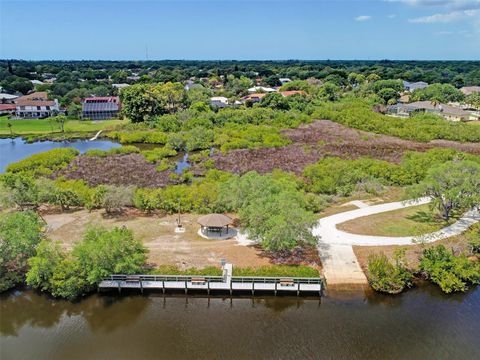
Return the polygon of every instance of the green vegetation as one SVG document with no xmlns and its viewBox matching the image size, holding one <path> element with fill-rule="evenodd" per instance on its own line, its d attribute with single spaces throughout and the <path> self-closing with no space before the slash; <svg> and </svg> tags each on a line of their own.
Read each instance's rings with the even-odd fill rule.
<svg viewBox="0 0 480 360">
<path fill-rule="evenodd" d="M 76 244 L 72 252 L 66 252 L 61 249 L 59 244 L 44 239 L 38 247 L 37 253 L 29 261 L 30 268 L 27 274 L 27 284 L 42 291 L 50 292 L 54 296 L 63 297 L 71 300 L 93 290 L 103 278 L 113 274 L 133 274 L 141 272 L 145 266 L 146 256 L 146 250 L 140 241 L 134 239 L 132 232 L 125 228 L 115 228 L 109 231 L 102 228 L 90 228 L 85 234 L 83 241 Z"/>
<path fill-rule="evenodd" d="M 440 286 L 443 291 L 447 293 L 466 290 L 469 284 L 480 284 L 480 262 L 471 262 L 465 255 L 455 256 L 442 245 L 434 247 L 424 250 L 423 255 L 421 259 L 420 266 L 421 271 L 433 282 Z"/>
<path fill-rule="evenodd" d="M 35 254 L 35 249 L 42 238 L 42 229 L 43 223 L 35 213 L 30 211 L 24 212 L 0 213 L 0 292 L 7 290 L 24 281 L 24 277 L 27 269 L 27 259 Z"/>
<path fill-rule="evenodd" d="M 92 149 L 86 151 L 85 154 L 87 156 L 95 156 L 104 157 L 112 155 L 126 154 L 135 153 L 139 153 L 140 151 L 141 150 L 134 146 L 123 146 L 116 148 L 112 148 L 108 150 L 104 150 Z"/>
<path fill-rule="evenodd" d="M 311 230 L 316 221 L 315 215 L 307 209 L 305 198 L 298 190 L 298 184 L 291 175 L 279 173 L 262 176 L 255 172 L 250 172 L 240 177 L 236 176 L 232 177 L 220 186 L 219 201 L 228 211 L 234 211 L 238 212 L 242 225 L 247 231 L 250 238 L 260 241 L 264 249 L 271 250 L 291 250 L 298 246 L 316 243 L 316 238 L 312 235 Z"/>
<path fill-rule="evenodd" d="M 406 287 L 410 287 L 412 284 L 412 275 L 408 272 L 405 257 L 405 249 L 401 249 L 395 252 L 394 261 L 393 265 L 383 253 L 370 255 L 368 259 L 368 280 L 373 289 L 377 291 L 393 294 L 397 294 L 403 291 Z"/>
<path fill-rule="evenodd" d="M 267 265 L 269 266 L 255 267 L 257 268 L 247 267 L 233 267 L 233 276 L 243 276 L 247 277 L 251 276 L 268 277 L 309 277 L 318 278 L 319 274 L 318 270 L 314 268 L 309 266 L 299 265 Z"/>
<path fill-rule="evenodd" d="M 181 270 L 178 266 L 170 265 L 160 265 L 150 272 L 151 274 L 166 275 L 177 275 L 181 276 L 182 275 L 189 276 L 194 275 L 217 276 L 222 276 L 222 269 L 217 267 L 212 266 L 201 268 L 189 268 Z"/>
<path fill-rule="evenodd" d="M 476 142 L 480 142 L 480 128 L 472 127 L 467 124 L 461 123 L 454 123 L 446 121 L 440 118 L 420 119 L 414 117 L 407 119 L 391 117 L 377 113 L 372 111 L 372 105 L 365 100 L 348 97 L 338 102 L 325 103 L 318 106 L 313 115 L 314 118 L 321 119 L 328 119 L 342 124 L 349 127 L 371 132 L 396 136 L 405 139 L 421 141 L 430 141 L 436 139 L 441 139 L 465 142 L 467 141 Z"/>
<path fill-rule="evenodd" d="M 450 84 L 433 84 L 423 89 L 418 89 L 413 92 L 412 97 L 412 101 L 418 101 L 427 100 L 439 103 L 458 102 L 464 100 L 465 96 L 462 92 Z"/>
<path fill-rule="evenodd" d="M 12 173 L 18 173 L 27 174 L 35 177 L 49 175 L 65 167 L 79 154 L 78 150 L 70 148 L 59 148 L 57 149 L 53 149 L 45 152 L 34 154 L 27 158 L 11 164 L 7 167 L 7 172 Z"/>
</svg>

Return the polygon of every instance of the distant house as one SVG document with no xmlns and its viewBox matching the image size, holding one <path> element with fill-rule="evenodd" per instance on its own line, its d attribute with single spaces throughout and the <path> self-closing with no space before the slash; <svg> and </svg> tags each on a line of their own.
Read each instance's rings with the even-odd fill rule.
<svg viewBox="0 0 480 360">
<path fill-rule="evenodd" d="M 115 96 L 109 97 L 95 97 L 85 98 L 82 104 L 82 119 L 101 120 L 105 120 L 115 118 L 118 116 L 120 109 L 120 102 L 119 97 Z"/>
<path fill-rule="evenodd" d="M 280 83 L 283 85 L 292 81 L 290 78 L 279 78 Z"/>
<path fill-rule="evenodd" d="M 254 93 L 263 93 L 276 92 L 276 89 L 271 88 L 267 87 L 260 86 L 256 86 L 251 88 L 250 89 L 249 87 L 248 92 L 253 94 Z"/>
<path fill-rule="evenodd" d="M 4 93 L 0 93 L 0 104 L 13 104 L 18 97 L 19 96 L 15 95 Z"/>
<path fill-rule="evenodd" d="M 212 107 L 223 108 L 227 107 L 229 105 L 228 98 L 219 96 L 217 97 L 211 97 L 210 100 L 210 104 Z"/>
<path fill-rule="evenodd" d="M 30 82 L 34 85 L 43 85 L 44 83 L 42 81 L 36 80 L 30 80 Z"/>
<path fill-rule="evenodd" d="M 43 118 L 51 116 L 59 112 L 59 105 L 57 99 L 49 100 L 46 92 L 34 92 L 34 93 L 19 97 L 15 101 L 16 108 L 15 115 L 16 117 L 25 118 L 29 118 L 33 119 L 38 118 Z"/>
<path fill-rule="evenodd" d="M 388 114 L 401 117 L 408 117 L 416 113 L 426 112 L 435 114 L 441 116 L 445 119 L 451 121 L 468 121 L 475 120 L 474 113 L 462 109 L 458 107 L 445 104 L 435 104 L 430 101 L 419 101 L 414 103 L 404 104 L 398 104 L 390 106 L 386 109 Z"/>
<path fill-rule="evenodd" d="M 471 94 L 476 93 L 480 93 L 480 86 L 466 86 L 468 87 L 463 87 L 459 90 L 466 96 L 471 95 Z"/>
<path fill-rule="evenodd" d="M 10 115 L 14 115 L 16 111 L 16 105 L 14 104 L 0 104 L 0 115 L 4 115 L 8 114 Z"/>
<path fill-rule="evenodd" d="M 245 103 L 249 102 L 250 103 L 256 103 L 260 101 L 262 101 L 260 100 L 268 94 L 264 93 L 254 93 L 243 97 L 242 100 Z"/>
<path fill-rule="evenodd" d="M 429 84 L 425 82 L 422 81 L 418 82 L 413 82 L 403 81 L 404 89 L 407 91 L 412 92 L 419 89 L 423 89 L 429 86 Z"/>
<path fill-rule="evenodd" d="M 305 96 L 306 94 L 306 92 L 301 90 L 287 90 L 289 91 L 284 91 L 280 92 L 281 95 L 285 97 L 287 97 L 295 95 L 301 95 Z"/>
<path fill-rule="evenodd" d="M 112 87 L 118 90 L 120 90 L 124 88 L 128 87 L 131 85 L 124 83 L 119 83 L 117 84 L 112 84 Z"/>
</svg>

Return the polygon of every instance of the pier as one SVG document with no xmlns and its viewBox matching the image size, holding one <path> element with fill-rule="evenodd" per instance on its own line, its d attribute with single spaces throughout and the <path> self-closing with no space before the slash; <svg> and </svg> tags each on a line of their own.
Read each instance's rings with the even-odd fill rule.
<svg viewBox="0 0 480 360">
<path fill-rule="evenodd" d="M 201 291 L 205 292 L 209 295 L 212 293 L 228 293 L 232 295 L 234 293 L 247 292 L 253 295 L 257 292 L 266 293 L 270 293 L 274 295 L 278 293 L 290 293 L 298 296 L 305 293 L 322 295 L 323 289 L 323 280 L 319 278 L 272 277 L 254 277 L 232 276 L 233 268 L 232 264 L 225 264 L 223 267 L 223 276 L 183 275 L 112 275 L 100 282 L 98 290 L 118 289 L 119 293 L 123 289 L 137 289 L 142 292 L 145 290 L 161 290 L 164 294 L 168 291 L 184 291 L 186 295 L 190 291 Z"/>
</svg>

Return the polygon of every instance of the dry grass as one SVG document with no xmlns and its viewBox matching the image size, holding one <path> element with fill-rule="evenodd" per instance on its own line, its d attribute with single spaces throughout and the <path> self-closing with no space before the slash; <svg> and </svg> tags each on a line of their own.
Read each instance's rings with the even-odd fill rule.
<svg viewBox="0 0 480 360">
<path fill-rule="evenodd" d="M 346 232 L 363 235 L 388 236 L 416 236 L 434 232 L 450 224 L 440 220 L 431 215 L 428 204 L 424 205 L 414 206 L 406 208 L 357 218 L 337 225 L 338 229 Z"/>
<path fill-rule="evenodd" d="M 106 217 L 104 211 L 97 211 L 89 212 L 84 210 L 65 213 L 43 214 L 49 226 L 48 235 L 51 239 L 60 241 L 66 249 L 71 249 L 76 242 L 81 240 L 86 228 L 90 225 L 99 225 L 109 228 L 123 225 L 132 230 L 136 238 L 142 241 L 149 250 L 148 261 L 155 265 L 175 265 L 182 269 L 194 267 L 199 268 L 210 266 L 219 266 L 221 258 L 241 267 L 253 266 L 254 267 L 267 265 L 271 263 L 268 257 L 264 256 L 259 249 L 252 247 L 238 246 L 235 240 L 209 240 L 198 236 L 197 232 L 196 215 L 186 214 L 181 216 L 182 223 L 186 229 L 185 233 L 177 235 L 174 231 L 176 224 L 176 216 L 161 216 L 157 215 L 147 216 L 128 216 Z"/>
</svg>

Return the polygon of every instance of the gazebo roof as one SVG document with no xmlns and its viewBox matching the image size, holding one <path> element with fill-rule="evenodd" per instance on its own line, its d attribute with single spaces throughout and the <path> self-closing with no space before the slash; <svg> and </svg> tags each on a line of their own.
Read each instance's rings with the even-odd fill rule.
<svg viewBox="0 0 480 360">
<path fill-rule="evenodd" d="M 229 217 L 225 215 L 221 214 L 215 214 L 215 213 L 199 217 L 197 221 L 199 224 L 205 227 L 223 227 L 231 224 L 233 220 Z"/>
</svg>

